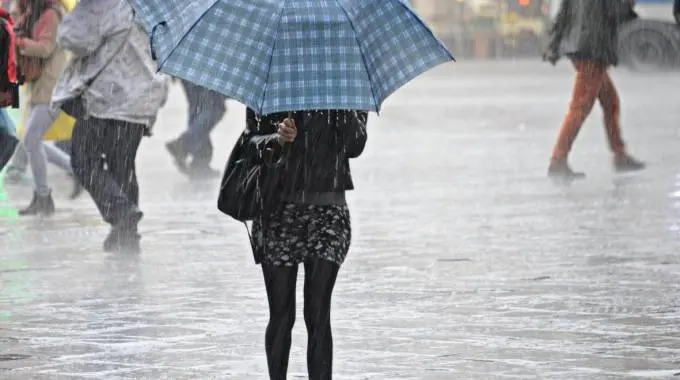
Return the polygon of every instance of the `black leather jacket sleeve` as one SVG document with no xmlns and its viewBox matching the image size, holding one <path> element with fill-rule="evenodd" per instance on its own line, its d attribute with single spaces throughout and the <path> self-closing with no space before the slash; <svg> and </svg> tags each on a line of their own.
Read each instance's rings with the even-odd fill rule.
<svg viewBox="0 0 680 380">
<path fill-rule="evenodd" d="M 352 115 L 350 123 L 343 130 L 344 143 L 346 158 L 357 158 L 363 153 L 367 140 L 367 130 L 366 128 L 368 113 L 364 111 L 352 111 L 351 114 Z"/>
<path fill-rule="evenodd" d="M 243 156 L 253 160 L 254 163 L 266 165 L 276 163 L 281 155 L 282 147 L 278 139 L 278 135 L 270 123 L 257 117 L 253 110 L 248 109 L 246 115 L 246 128 L 242 135 L 243 151 Z"/>
</svg>

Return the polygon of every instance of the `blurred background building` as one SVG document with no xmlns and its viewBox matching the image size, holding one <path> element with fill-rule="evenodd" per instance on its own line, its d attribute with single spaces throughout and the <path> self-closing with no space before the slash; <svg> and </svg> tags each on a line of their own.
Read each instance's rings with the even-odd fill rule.
<svg viewBox="0 0 680 380">
<path fill-rule="evenodd" d="M 430 24 L 438 35 L 460 56 L 483 59 L 506 56 L 535 56 L 539 55 L 545 42 L 552 14 L 559 5 L 559 1 L 541 0 L 411 0 L 412 4 L 423 18 Z"/>
<path fill-rule="evenodd" d="M 478 59 L 532 57 L 539 57 L 547 44 L 548 34 L 554 17 L 562 0 L 411 0 L 411 4 L 458 57 L 466 59 Z M 673 4 L 679 0 L 637 0 L 636 10 L 640 18 L 621 26 L 621 54 L 623 63 L 629 67 L 637 70 L 650 69 L 654 70 L 680 66 L 680 27 L 673 18 Z"/>
</svg>

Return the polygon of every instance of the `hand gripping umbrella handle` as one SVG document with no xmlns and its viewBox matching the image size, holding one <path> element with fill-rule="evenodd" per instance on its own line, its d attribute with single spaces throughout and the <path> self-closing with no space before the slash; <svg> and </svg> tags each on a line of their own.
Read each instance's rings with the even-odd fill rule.
<svg viewBox="0 0 680 380">
<path fill-rule="evenodd" d="M 287 157 L 290 150 L 290 148 L 292 144 L 291 142 L 285 142 L 282 147 L 281 152 L 281 158 Z M 293 112 L 289 110 L 287 118 L 293 118 Z"/>
</svg>

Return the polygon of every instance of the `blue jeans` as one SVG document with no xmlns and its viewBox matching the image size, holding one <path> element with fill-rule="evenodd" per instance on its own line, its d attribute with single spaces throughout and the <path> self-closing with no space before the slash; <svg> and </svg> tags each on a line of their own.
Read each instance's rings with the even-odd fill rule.
<svg viewBox="0 0 680 380">
<path fill-rule="evenodd" d="M 209 165 L 212 159 L 213 153 L 213 148 L 210 137 L 210 133 L 222 118 L 226 112 L 226 97 L 218 92 L 199 86 L 185 80 L 181 80 L 188 102 L 188 126 L 185 132 L 182 133 L 178 139 L 181 143 L 183 148 L 186 153 L 192 156 L 192 166 L 201 166 L 205 167 Z"/>
<path fill-rule="evenodd" d="M 0 109 L 0 172 L 2 171 L 11 158 L 19 141 L 16 135 L 16 130 L 12 120 L 5 109 Z"/>
</svg>

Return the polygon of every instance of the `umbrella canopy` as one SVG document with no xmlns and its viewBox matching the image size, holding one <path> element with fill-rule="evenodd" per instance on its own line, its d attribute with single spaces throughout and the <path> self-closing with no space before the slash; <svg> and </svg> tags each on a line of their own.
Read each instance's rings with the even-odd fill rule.
<svg viewBox="0 0 680 380">
<path fill-rule="evenodd" d="M 187 2 L 183 0 L 129 0 L 151 37 L 151 45 L 160 70 L 222 93 L 245 104 L 261 114 L 285 111 L 324 109 L 351 109 L 377 111 L 387 97 L 410 80 L 438 64 L 453 60 L 453 56 L 414 12 L 406 0 L 208 0 Z"/>
</svg>

